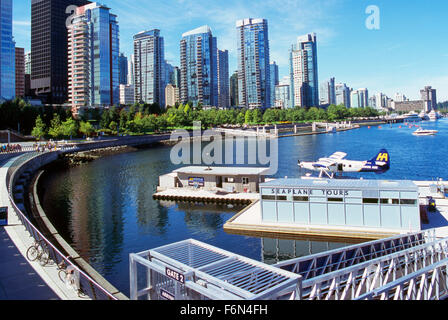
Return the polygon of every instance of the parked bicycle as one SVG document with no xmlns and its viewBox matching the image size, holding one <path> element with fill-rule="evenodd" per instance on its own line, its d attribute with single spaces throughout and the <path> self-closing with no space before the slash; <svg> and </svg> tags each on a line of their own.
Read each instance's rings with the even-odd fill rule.
<svg viewBox="0 0 448 320">
<path fill-rule="evenodd" d="M 85 299 L 89 299 L 90 297 L 86 294 L 84 292 L 81 287 L 76 275 L 75 274 L 75 268 L 72 266 L 67 266 L 65 261 L 62 261 L 62 262 L 58 264 L 58 275 L 61 281 L 65 283 L 67 287 L 72 289 L 76 291 L 78 295 L 78 297 Z"/>
<path fill-rule="evenodd" d="M 42 241 L 35 240 L 34 244 L 28 248 L 27 252 L 26 253 L 27 258 L 31 261 L 35 261 L 38 260 L 41 266 L 44 266 L 48 264 L 50 260 L 50 255 L 47 244 L 45 241 L 41 240 Z"/>
</svg>

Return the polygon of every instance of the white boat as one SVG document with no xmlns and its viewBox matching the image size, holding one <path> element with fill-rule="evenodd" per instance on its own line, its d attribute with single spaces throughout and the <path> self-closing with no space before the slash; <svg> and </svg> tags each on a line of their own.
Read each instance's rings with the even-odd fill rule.
<svg viewBox="0 0 448 320">
<path fill-rule="evenodd" d="M 418 115 L 422 120 L 429 120 L 429 117 L 424 110 Z"/>
<path fill-rule="evenodd" d="M 417 122 L 422 120 L 419 115 L 415 112 L 411 112 L 404 115 L 403 116 L 405 121 L 410 122 Z"/>
<path fill-rule="evenodd" d="M 436 130 L 432 130 L 420 128 L 414 132 L 413 131 L 413 135 L 422 136 L 434 135 L 439 132 Z"/>
<path fill-rule="evenodd" d="M 432 110 L 428 115 L 430 120 L 434 121 L 438 119 L 442 118 L 441 114 L 434 110 Z"/>
</svg>

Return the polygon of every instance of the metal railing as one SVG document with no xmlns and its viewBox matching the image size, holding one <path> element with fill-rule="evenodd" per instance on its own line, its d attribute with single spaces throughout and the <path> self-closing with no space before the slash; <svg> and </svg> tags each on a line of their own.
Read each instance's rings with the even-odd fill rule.
<svg viewBox="0 0 448 320">
<path fill-rule="evenodd" d="M 397 284 L 390 287 L 390 283 L 397 281 L 401 283 L 406 282 L 411 275 L 415 277 L 423 270 L 436 265 L 441 261 L 448 259 L 448 239 L 443 239 L 431 243 L 427 243 L 401 251 L 358 264 L 348 268 L 333 272 L 307 280 L 302 282 L 302 300 L 352 300 L 361 299 L 366 293 L 368 297 L 377 296 L 373 292 L 384 286 L 390 289 L 395 288 Z"/>
<path fill-rule="evenodd" d="M 443 260 L 438 262 L 420 270 L 414 273 L 410 274 L 373 291 L 360 296 L 357 300 L 436 300 L 440 300 L 448 298 L 448 279 L 447 275 L 448 265 L 448 259 Z"/>
<path fill-rule="evenodd" d="M 406 234 L 379 240 L 372 241 L 316 254 L 304 257 L 296 258 L 278 263 L 274 266 L 288 271 L 299 274 L 303 277 L 304 281 L 309 279 L 342 269 L 367 261 L 426 243 L 435 240 L 435 230 L 428 230 L 426 231 Z"/>
<path fill-rule="evenodd" d="M 83 293 L 94 300 L 117 300 L 119 299 L 110 293 L 95 281 L 87 274 L 70 261 L 70 256 L 66 256 L 49 241 L 33 224 L 28 218 L 17 206 L 12 195 L 12 190 L 17 169 L 35 157 L 43 155 L 41 153 L 33 152 L 22 156 L 12 163 L 7 172 L 6 183 L 8 191 L 8 196 L 13 209 L 19 219 L 32 238 L 37 242 L 43 241 L 46 245 L 48 249 L 50 258 L 52 262 L 55 266 L 60 266 L 62 263 L 66 266 L 70 266 L 74 269 L 76 274 L 79 274 L 79 286 Z"/>
</svg>

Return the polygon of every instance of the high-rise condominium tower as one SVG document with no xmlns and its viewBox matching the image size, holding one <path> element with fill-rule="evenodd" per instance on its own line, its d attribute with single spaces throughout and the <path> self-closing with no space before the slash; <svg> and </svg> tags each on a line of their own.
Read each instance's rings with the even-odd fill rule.
<svg viewBox="0 0 448 320">
<path fill-rule="evenodd" d="M 15 60 L 16 62 L 15 44 L 13 40 L 13 19 L 12 14 L 13 16 L 12 0 L 0 0 L 0 99 L 9 100 L 14 98 L 16 93 L 15 90 L 16 83 L 15 76 Z"/>
<path fill-rule="evenodd" d="M 323 105 L 335 105 L 336 103 L 335 79 L 336 78 L 331 78 L 328 80 L 321 84 L 320 93 L 320 104 Z"/>
<path fill-rule="evenodd" d="M 218 82 L 217 59 L 217 42 L 216 37 L 213 37 L 211 29 L 207 26 L 203 26 L 183 34 L 180 44 L 181 75 L 180 98 L 182 103 L 192 102 L 195 107 L 200 103 L 205 106 L 218 106 Z"/>
<path fill-rule="evenodd" d="M 128 82 L 128 59 L 122 52 L 119 56 L 119 84 L 124 84 L 125 86 Z"/>
<path fill-rule="evenodd" d="M 25 95 L 25 52 L 24 48 L 20 48 L 16 47 L 15 50 L 15 96 L 18 97 L 24 97 Z"/>
<path fill-rule="evenodd" d="M 275 106 L 276 94 L 275 95 L 276 90 L 276 86 L 279 85 L 279 70 L 278 66 L 275 61 L 270 64 L 270 90 L 271 88 L 270 99 L 271 99 L 270 106 L 273 107 Z"/>
<path fill-rule="evenodd" d="M 229 73 L 228 50 L 218 50 L 218 68 L 217 66 L 218 74 L 218 106 L 221 108 L 226 108 L 230 106 L 230 92 Z"/>
<path fill-rule="evenodd" d="M 352 107 L 351 106 L 350 93 L 350 88 L 347 87 L 345 83 L 339 83 L 335 85 L 336 105 L 343 105 L 348 108 Z"/>
<path fill-rule="evenodd" d="M 80 109 L 89 108 L 96 108 L 107 107 L 119 104 L 119 65 L 118 61 L 119 53 L 119 32 L 118 28 L 117 17 L 110 13 L 110 9 L 102 5 L 96 3 L 92 3 L 77 8 L 73 22 L 68 29 L 68 54 L 69 98 L 72 108 L 72 112 L 76 115 Z"/>
<path fill-rule="evenodd" d="M 148 31 L 140 32 L 134 36 L 134 76 L 135 98 L 135 102 L 142 102 L 151 104 L 156 103 L 163 108 L 165 105 L 165 88 L 166 84 L 164 70 L 165 61 L 164 56 L 164 39 L 160 35 L 160 30 L 155 29 Z"/>
<path fill-rule="evenodd" d="M 238 34 L 238 76 L 239 104 L 240 106 L 253 109 L 258 108 L 269 108 L 271 103 L 270 72 L 269 40 L 268 39 L 268 24 L 266 19 L 257 19 L 247 18 L 249 19 L 240 20 L 236 22 Z"/>
<path fill-rule="evenodd" d="M 31 58 L 32 62 L 31 79 L 31 88 L 34 92 L 44 103 L 53 104 L 62 104 L 68 101 L 68 71 L 67 34 L 67 23 L 71 22 L 74 15 L 74 6 L 82 6 L 91 2 L 84 0 L 31 0 Z M 73 10 L 66 10 L 69 8 Z"/>
<path fill-rule="evenodd" d="M 294 106 L 306 107 L 319 106 L 318 74 L 317 53 L 317 45 L 316 34 L 314 33 L 298 37 L 297 44 L 292 46 L 290 52 L 290 73 L 291 83 L 290 87 L 291 93 L 291 101 Z"/>
<path fill-rule="evenodd" d="M 436 89 L 434 89 L 430 86 L 425 86 L 421 91 L 420 89 L 421 98 L 424 102 L 426 112 L 429 112 L 437 109 L 437 98 Z"/>
<path fill-rule="evenodd" d="M 231 77 L 230 78 L 230 104 L 232 107 L 239 106 L 239 99 L 238 80 L 238 71 L 235 71 Z"/>
</svg>

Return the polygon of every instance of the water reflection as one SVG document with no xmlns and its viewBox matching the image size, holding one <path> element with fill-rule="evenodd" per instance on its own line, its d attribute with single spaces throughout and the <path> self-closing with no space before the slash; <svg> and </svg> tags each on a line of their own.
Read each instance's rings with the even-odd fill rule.
<svg viewBox="0 0 448 320">
<path fill-rule="evenodd" d="M 319 241 L 313 240 L 291 240 L 281 239 L 261 238 L 262 256 L 262 261 L 268 264 L 275 264 L 283 261 L 306 256 L 344 247 L 345 247 L 351 244 L 344 242 Z"/>
</svg>

